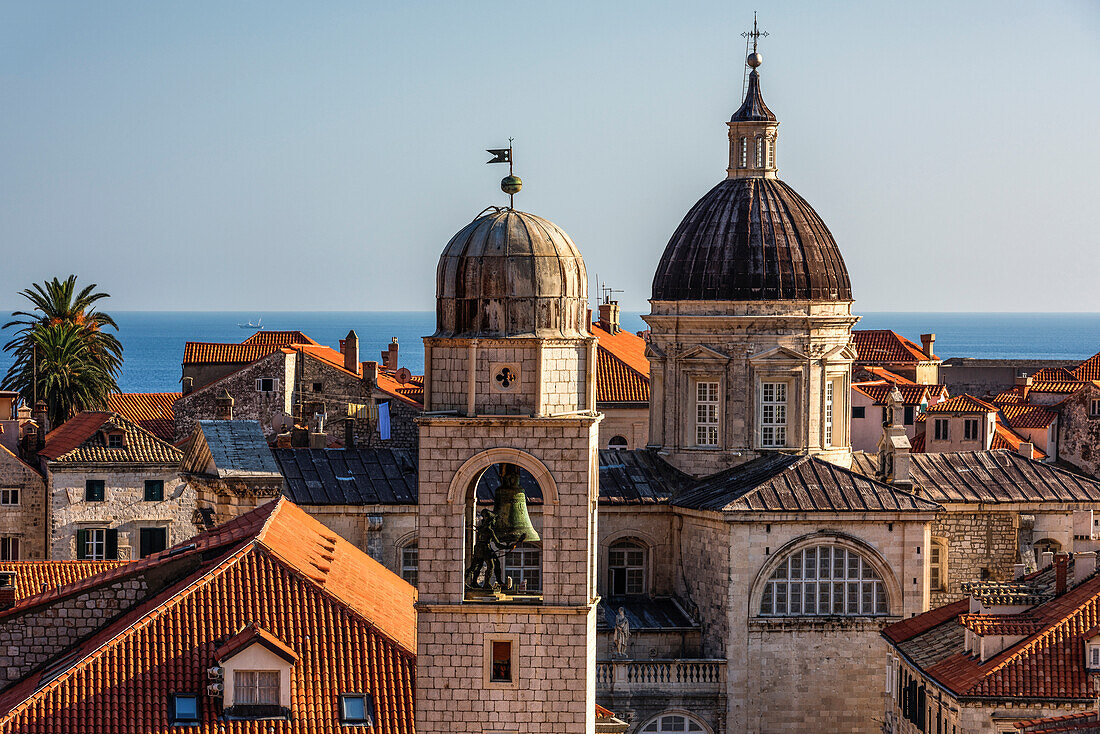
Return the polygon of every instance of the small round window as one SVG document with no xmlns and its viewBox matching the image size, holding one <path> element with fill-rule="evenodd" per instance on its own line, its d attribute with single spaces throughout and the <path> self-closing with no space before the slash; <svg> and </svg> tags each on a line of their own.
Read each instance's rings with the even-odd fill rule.
<svg viewBox="0 0 1100 734">
<path fill-rule="evenodd" d="M 511 364 L 495 364 L 492 370 L 492 389 L 496 391 L 506 392 L 510 392 L 516 389 L 519 383 L 519 369 L 517 365 Z"/>
</svg>

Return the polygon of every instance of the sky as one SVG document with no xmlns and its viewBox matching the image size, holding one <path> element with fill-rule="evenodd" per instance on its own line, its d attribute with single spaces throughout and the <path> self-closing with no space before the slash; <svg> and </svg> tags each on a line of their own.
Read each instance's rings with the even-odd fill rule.
<svg viewBox="0 0 1100 734">
<path fill-rule="evenodd" d="M 435 264 L 448 239 L 486 206 L 507 203 L 498 186 L 506 167 L 485 165 L 485 149 L 515 144 L 516 173 L 525 181 L 515 206 L 555 221 L 578 243 L 591 276 L 619 290 L 624 310 L 645 311 L 653 273 L 668 238 L 691 205 L 726 174 L 726 121 L 741 99 L 745 43 L 754 5 L 741 2 L 334 2 L 117 0 L 107 3 L 3 0 L 0 11 L 0 307 L 17 307 L 17 291 L 36 281 L 70 272 L 110 293 L 114 310 L 432 310 Z M 1096 0 L 892 3 L 795 1 L 760 3 L 762 92 L 779 119 L 778 175 L 811 203 L 829 226 L 848 265 L 858 311 L 1100 311 L 1097 173 L 1100 169 L 1100 4 Z"/>
</svg>

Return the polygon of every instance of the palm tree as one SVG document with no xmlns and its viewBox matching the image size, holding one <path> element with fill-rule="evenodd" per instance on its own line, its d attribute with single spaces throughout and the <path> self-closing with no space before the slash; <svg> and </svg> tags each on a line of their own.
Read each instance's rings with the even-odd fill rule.
<svg viewBox="0 0 1100 734">
<path fill-rule="evenodd" d="M 117 329 L 117 324 L 109 315 L 95 310 L 94 304 L 110 295 L 95 291 L 97 285 L 93 284 L 77 292 L 75 274 L 64 280 L 53 279 L 20 292 L 35 307 L 31 312 L 19 311 L 12 314 L 17 319 L 5 324 L 4 329 L 18 325 L 15 337 L 3 347 L 14 355 L 14 361 L 3 381 L 3 388 L 19 391 L 26 402 L 31 403 L 36 397 L 46 401 L 52 426 L 58 426 L 78 411 L 106 408 L 107 394 L 118 391 L 116 379 L 122 365 L 122 347 L 116 336 L 105 332 L 105 328 Z"/>
</svg>

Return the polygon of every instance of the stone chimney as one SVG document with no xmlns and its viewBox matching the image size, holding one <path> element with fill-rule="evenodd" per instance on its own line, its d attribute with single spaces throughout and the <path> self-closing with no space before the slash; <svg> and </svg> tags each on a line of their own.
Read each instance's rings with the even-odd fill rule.
<svg viewBox="0 0 1100 734">
<path fill-rule="evenodd" d="M 933 349 L 936 338 L 936 334 L 934 333 L 920 334 L 923 352 L 930 356 L 934 354 Z"/>
<path fill-rule="evenodd" d="M 1013 576 L 1014 580 L 1018 580 L 1025 576 L 1027 572 L 1026 564 L 1022 563 L 1016 563 L 1013 567 Z"/>
<path fill-rule="evenodd" d="M 1085 552 L 1079 552 L 1074 554 L 1074 584 L 1075 586 L 1081 583 L 1094 573 L 1097 569 L 1097 560 L 1095 551 L 1089 551 Z"/>
<path fill-rule="evenodd" d="M 47 403 L 41 399 L 36 402 L 34 407 L 33 418 L 37 427 L 35 446 L 35 451 L 40 451 L 45 445 L 45 439 L 46 435 L 50 430 L 50 423 Z"/>
<path fill-rule="evenodd" d="M 1035 455 L 1034 452 L 1034 445 L 1030 442 L 1021 442 L 1018 451 L 1018 453 L 1026 458 L 1033 459 Z"/>
<path fill-rule="evenodd" d="M 1039 561 L 1039 568 L 1041 569 L 1046 568 L 1052 565 L 1054 557 L 1054 552 L 1047 551 L 1040 554 Z"/>
<path fill-rule="evenodd" d="M 1063 553 L 1059 553 L 1054 556 L 1055 576 L 1055 591 L 1056 595 L 1064 594 L 1067 589 L 1068 563 L 1070 558 L 1069 554 Z"/>
<path fill-rule="evenodd" d="M 608 300 L 603 303 L 599 304 L 599 326 L 606 331 L 612 334 L 616 334 L 621 330 L 620 323 L 620 307 L 617 301 Z"/>
<path fill-rule="evenodd" d="M 350 330 L 345 339 L 340 341 L 340 350 L 343 356 L 344 368 L 359 375 L 360 362 L 359 361 L 359 342 L 357 334 L 354 330 Z"/>
<path fill-rule="evenodd" d="M 1015 378 L 1015 385 L 1020 388 L 1023 400 L 1026 401 L 1031 388 L 1033 384 L 1033 378 L 1024 373 L 1022 373 Z"/>
<path fill-rule="evenodd" d="M 350 417 L 344 420 L 344 443 L 346 449 L 354 449 L 355 447 L 354 420 Z"/>
<path fill-rule="evenodd" d="M 215 420 L 233 420 L 233 414 L 234 400 L 224 387 L 218 394 L 215 400 Z"/>
<path fill-rule="evenodd" d="M 884 429 L 879 445 L 881 468 L 884 480 L 902 488 L 909 488 L 912 484 L 910 471 L 911 453 L 911 444 L 904 426 L 904 409 L 903 398 L 897 386 L 893 386 L 887 397 L 887 424 Z"/>
<path fill-rule="evenodd" d="M 381 352 L 382 365 L 389 370 L 396 370 L 398 367 L 398 360 L 399 346 L 397 337 L 393 337 L 391 343 L 385 351 Z"/>
<path fill-rule="evenodd" d="M 182 389 L 182 395 L 188 395 L 193 392 L 194 386 L 194 381 L 193 377 L 186 376 L 181 379 Z"/>
<path fill-rule="evenodd" d="M 0 574 L 0 611 L 12 608 L 16 604 L 15 572 L 5 572 Z"/>
<path fill-rule="evenodd" d="M 373 389 L 377 384 L 379 369 L 378 363 L 373 361 L 366 361 L 362 363 L 363 368 L 362 375 L 362 379 L 368 383 Z"/>
</svg>

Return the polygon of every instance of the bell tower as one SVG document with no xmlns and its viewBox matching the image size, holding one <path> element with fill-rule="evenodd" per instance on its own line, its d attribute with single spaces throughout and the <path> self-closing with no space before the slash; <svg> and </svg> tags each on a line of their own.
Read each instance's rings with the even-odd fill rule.
<svg viewBox="0 0 1100 734">
<path fill-rule="evenodd" d="M 595 409 L 595 339 L 586 328 L 587 278 L 582 258 L 568 235 L 545 219 L 509 208 L 489 208 L 454 236 L 440 258 L 437 274 L 437 331 L 425 340 L 424 414 L 419 418 L 419 576 L 416 729 L 421 734 L 530 732 L 593 734 L 595 729 L 595 556 L 599 415 Z"/>
</svg>

